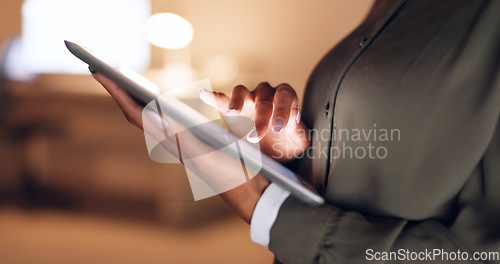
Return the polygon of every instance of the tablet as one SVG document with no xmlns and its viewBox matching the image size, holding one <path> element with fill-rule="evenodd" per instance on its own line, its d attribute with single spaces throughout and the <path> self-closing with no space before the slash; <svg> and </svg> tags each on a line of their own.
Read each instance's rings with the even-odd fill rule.
<svg viewBox="0 0 500 264">
<path fill-rule="evenodd" d="M 233 150 L 223 147 L 227 146 L 229 140 L 237 141 L 238 137 L 228 132 L 221 127 L 216 125 L 211 125 L 208 119 L 198 112 L 173 97 L 165 96 L 158 87 L 148 80 L 137 73 L 127 70 L 125 71 L 117 65 L 113 65 L 98 56 L 89 50 L 73 42 L 65 41 L 65 45 L 71 53 L 87 64 L 98 72 L 104 75 L 116 83 L 134 98 L 145 105 L 156 100 L 156 103 L 161 105 L 161 110 L 167 112 L 169 117 L 184 126 L 189 128 L 191 134 L 204 143 L 209 145 L 215 149 L 226 149 L 227 152 Z M 262 153 L 251 146 L 243 142 L 238 145 L 237 153 L 232 153 L 245 162 L 245 166 L 258 169 L 259 173 L 271 181 L 288 190 L 291 194 L 304 202 L 314 205 L 320 205 L 324 203 L 324 199 L 316 191 L 310 184 L 296 175 L 290 170 L 271 158 Z M 205 122 L 206 125 L 196 125 Z"/>
</svg>

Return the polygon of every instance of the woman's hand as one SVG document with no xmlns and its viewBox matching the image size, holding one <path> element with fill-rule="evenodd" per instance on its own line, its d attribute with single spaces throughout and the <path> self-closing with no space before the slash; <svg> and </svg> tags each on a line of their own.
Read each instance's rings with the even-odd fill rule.
<svg viewBox="0 0 500 264">
<path fill-rule="evenodd" d="M 271 87 L 266 81 L 258 85 L 253 91 L 249 91 L 245 86 L 239 85 L 234 88 L 230 98 L 221 93 L 211 92 L 204 90 L 200 91 L 200 96 L 203 101 L 219 110 L 224 115 L 240 115 L 248 117 L 254 120 L 255 127 L 248 134 L 247 139 L 251 142 L 260 142 L 261 151 L 271 157 L 279 161 L 284 162 L 293 160 L 308 148 L 310 144 L 309 134 L 309 130 L 301 120 L 297 95 L 293 88 L 286 84 L 281 84 L 275 87 Z"/>
<path fill-rule="evenodd" d="M 144 107 L 138 103 L 127 93 L 115 83 L 102 74 L 91 71 L 94 78 L 97 81 L 105 88 L 115 101 L 118 105 L 124 114 L 128 121 L 130 123 L 142 130 L 143 130 L 142 113 Z"/>
<path fill-rule="evenodd" d="M 269 181 L 259 174 L 250 180 L 228 191 L 219 194 L 220 197 L 225 200 L 240 217 L 248 223 L 250 223 L 255 206 L 265 188 L 269 185 Z M 102 84 L 116 102 L 123 112 L 129 122 L 141 129 L 144 129 L 143 122 L 143 111 L 144 107 L 136 102 L 133 98 L 117 85 L 106 77 L 98 73 L 92 73 L 93 77 Z M 206 175 L 206 180 L 214 182 L 215 185 L 222 185 L 226 182 L 231 181 L 232 172 L 228 170 L 231 166 L 222 167 L 220 166 L 210 167 L 210 164 L 196 164 L 206 169 L 212 175 Z M 230 159 L 227 159 L 227 164 L 234 161 Z M 195 138 L 189 141 L 195 144 Z M 197 148 L 202 145 L 197 145 L 193 148 Z M 167 144 L 166 149 L 172 144 Z M 213 166 L 214 162 L 209 162 Z M 188 147 L 185 151 L 189 151 Z M 238 163 L 241 161 L 238 159 Z"/>
</svg>

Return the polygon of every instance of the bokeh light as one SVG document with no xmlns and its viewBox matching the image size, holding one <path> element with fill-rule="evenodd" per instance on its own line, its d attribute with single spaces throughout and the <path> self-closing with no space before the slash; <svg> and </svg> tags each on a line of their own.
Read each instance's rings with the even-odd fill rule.
<svg viewBox="0 0 500 264">
<path fill-rule="evenodd" d="M 194 35 L 194 31 L 192 25 L 185 19 L 173 13 L 159 13 L 151 16 L 148 20 L 146 26 L 146 37 L 151 43 L 157 46 L 168 49 L 180 49 L 185 47 L 191 43 Z"/>
</svg>

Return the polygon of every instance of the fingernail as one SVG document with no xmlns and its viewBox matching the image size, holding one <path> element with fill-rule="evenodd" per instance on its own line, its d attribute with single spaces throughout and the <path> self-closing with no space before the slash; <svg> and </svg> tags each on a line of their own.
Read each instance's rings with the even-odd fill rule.
<svg viewBox="0 0 500 264">
<path fill-rule="evenodd" d="M 279 117 L 274 120 L 272 129 L 275 134 L 278 134 L 282 129 L 284 121 L 283 120 L 281 117 Z"/>
<path fill-rule="evenodd" d="M 204 91 L 208 91 L 204 88 L 199 88 L 199 93 L 202 93 Z"/>
<path fill-rule="evenodd" d="M 299 124 L 301 120 L 301 116 L 300 109 L 301 108 L 297 107 L 297 113 L 296 120 L 296 124 Z"/>
<path fill-rule="evenodd" d="M 91 73 L 92 77 L 98 82 L 100 82 L 100 81 L 96 74 L 95 73 Z"/>
<path fill-rule="evenodd" d="M 229 112 L 234 111 L 238 109 L 236 104 L 233 104 L 232 106 L 228 108 L 227 112 Z"/>
<path fill-rule="evenodd" d="M 259 134 L 257 129 L 255 128 L 248 134 L 247 139 L 247 140 L 253 143 L 259 142 L 258 141 L 258 134 Z"/>
<path fill-rule="evenodd" d="M 91 66 L 88 66 L 89 71 L 93 74 L 97 73 L 96 72 Z"/>
</svg>

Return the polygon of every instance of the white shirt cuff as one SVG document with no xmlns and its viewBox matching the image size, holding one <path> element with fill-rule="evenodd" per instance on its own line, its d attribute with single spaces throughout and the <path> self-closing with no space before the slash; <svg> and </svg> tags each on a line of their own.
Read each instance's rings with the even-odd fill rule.
<svg viewBox="0 0 500 264">
<path fill-rule="evenodd" d="M 252 216 L 250 228 L 250 233 L 252 241 L 266 247 L 269 247 L 271 229 L 277 217 L 280 207 L 290 194 L 290 192 L 284 189 L 277 184 L 271 183 L 262 194 L 257 203 Z"/>
</svg>

